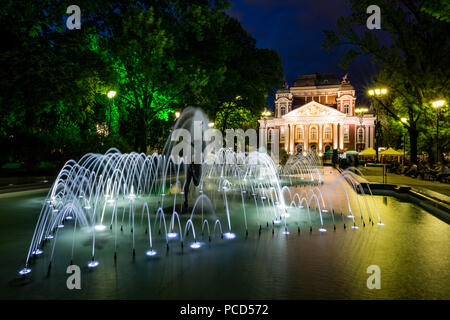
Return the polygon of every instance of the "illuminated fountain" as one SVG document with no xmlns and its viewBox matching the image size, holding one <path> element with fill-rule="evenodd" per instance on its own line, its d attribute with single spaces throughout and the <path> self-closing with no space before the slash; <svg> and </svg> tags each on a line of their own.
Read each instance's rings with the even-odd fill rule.
<svg viewBox="0 0 450 320">
<path fill-rule="evenodd" d="M 101 263 L 96 258 L 96 237 L 103 234 L 109 234 L 113 240 L 107 243 L 114 255 L 114 260 L 118 259 L 118 248 L 124 232 L 131 232 L 131 255 L 136 256 L 136 241 L 145 242 L 146 250 L 141 253 L 150 259 L 158 254 L 162 245 L 168 252 L 175 242 L 183 252 L 185 243 L 193 250 L 201 249 L 205 242 L 232 240 L 243 235 L 248 238 L 250 226 L 258 228 L 258 233 L 280 227 L 284 229 L 283 233 L 288 235 L 290 226 L 296 225 L 298 233 L 304 227 L 311 233 L 315 227 L 320 232 L 327 232 L 325 221 L 332 223 L 334 231 L 339 224 L 345 228 L 348 220 L 354 229 L 375 222 L 382 226 L 380 215 L 371 195 L 359 197 L 357 192 L 364 194 L 362 187 L 354 183 L 354 173 L 348 169 L 331 182 L 324 181 L 320 161 L 315 155 L 302 155 L 291 157 L 285 167 L 278 167 L 266 152 L 237 153 L 224 147 L 204 158 L 199 169 L 190 174 L 201 172 L 190 189 L 188 179 L 189 165 L 185 164 L 183 158 L 177 160 L 170 153 L 171 145 L 168 141 L 162 154 L 145 155 L 136 153 L 122 154 L 116 149 L 110 149 L 104 154 L 86 154 L 77 162 L 70 160 L 62 168 L 49 192 L 40 212 L 23 268 L 18 271 L 20 275 L 31 273 L 31 267 L 37 257 L 46 254 L 49 258 L 49 270 L 51 269 L 59 235 L 71 236 L 71 250 L 67 254 L 68 262 L 73 263 L 82 237 L 91 243 L 86 261 L 88 268 L 95 268 Z M 187 108 L 174 128 L 184 128 L 192 133 L 194 119 L 209 123 L 199 109 Z M 145 233 L 145 240 L 137 235 Z M 188 208 L 186 199 L 193 205 Z"/>
</svg>

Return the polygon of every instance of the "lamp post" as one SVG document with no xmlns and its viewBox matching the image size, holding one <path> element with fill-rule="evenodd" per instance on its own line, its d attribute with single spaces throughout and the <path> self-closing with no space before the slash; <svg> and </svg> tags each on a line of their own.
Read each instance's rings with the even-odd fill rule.
<svg viewBox="0 0 450 320">
<path fill-rule="evenodd" d="M 437 116 L 436 135 L 436 163 L 439 163 L 440 159 L 439 158 L 439 123 L 440 111 L 440 107 L 441 107 L 445 104 L 445 100 L 437 100 L 432 102 L 432 106 L 437 109 Z"/>
<path fill-rule="evenodd" d="M 375 88 L 369 90 L 368 93 L 372 100 L 372 105 L 373 103 L 373 99 L 376 97 L 380 97 L 387 94 L 388 90 L 385 88 Z M 378 164 L 378 153 L 379 143 L 380 127 L 381 125 L 378 119 L 376 119 L 375 130 L 376 156 L 376 161 Z"/>
<path fill-rule="evenodd" d="M 265 109 L 262 113 L 262 114 L 264 121 L 264 135 L 266 142 L 267 140 L 267 127 L 266 125 L 267 121 L 267 117 L 270 117 L 271 116 L 271 112 L 265 108 Z"/>
<path fill-rule="evenodd" d="M 404 152 L 403 165 L 405 164 L 406 160 L 406 138 L 405 140 L 406 136 L 404 130 L 402 130 L 403 136 L 403 146 Z M 408 120 L 407 118 L 403 117 L 402 116 L 401 121 L 402 123 L 407 124 Z"/>
<path fill-rule="evenodd" d="M 358 117 L 360 124 L 360 128 L 362 128 L 362 124 L 364 120 L 364 114 L 368 112 L 369 110 L 368 108 L 364 107 L 360 107 L 355 109 L 355 113 L 359 114 L 358 115 Z M 364 137 L 364 135 L 362 139 L 363 141 Z M 356 138 L 358 137 L 354 137 Z M 359 139 L 355 139 L 357 140 Z"/>
<path fill-rule="evenodd" d="M 111 124 L 112 108 L 112 104 L 113 100 L 116 95 L 116 91 L 112 90 L 110 90 L 107 94 L 107 95 L 110 100 L 109 116 L 108 127 L 109 132 L 111 132 Z"/>
</svg>

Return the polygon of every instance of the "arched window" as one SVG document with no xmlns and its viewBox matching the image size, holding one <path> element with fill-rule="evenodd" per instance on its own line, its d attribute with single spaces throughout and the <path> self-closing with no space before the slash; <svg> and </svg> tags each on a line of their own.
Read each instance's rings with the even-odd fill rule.
<svg viewBox="0 0 450 320">
<path fill-rule="evenodd" d="M 285 116 L 286 111 L 286 107 L 285 106 L 281 106 L 280 112 L 282 117 L 284 114 Z"/>
<path fill-rule="evenodd" d="M 331 127 L 327 125 L 325 128 L 324 133 L 324 139 L 327 140 L 331 140 L 332 138 L 332 134 Z"/>
<path fill-rule="evenodd" d="M 344 104 L 343 111 L 344 113 L 348 114 L 349 112 L 349 104 Z"/>
<path fill-rule="evenodd" d="M 364 130 L 361 126 L 359 129 L 358 127 L 357 134 L 357 143 L 363 143 L 364 141 Z"/>
<path fill-rule="evenodd" d="M 303 127 L 299 126 L 297 126 L 296 135 L 298 140 L 303 140 L 304 138 Z"/>
<path fill-rule="evenodd" d="M 317 128 L 318 127 L 313 126 L 315 127 L 311 127 L 310 130 L 310 140 L 314 141 L 317 140 L 318 133 Z"/>
</svg>

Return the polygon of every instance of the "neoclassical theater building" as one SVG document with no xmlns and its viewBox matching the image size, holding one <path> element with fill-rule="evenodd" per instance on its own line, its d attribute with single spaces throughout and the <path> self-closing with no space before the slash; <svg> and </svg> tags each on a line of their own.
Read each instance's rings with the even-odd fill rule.
<svg viewBox="0 0 450 320">
<path fill-rule="evenodd" d="M 355 89 L 345 75 L 341 81 L 334 74 L 301 75 L 290 88 L 285 84 L 284 88 L 277 91 L 275 98 L 275 113 L 270 117 L 259 119 L 260 139 L 270 142 L 275 130 L 279 130 L 280 150 L 283 148 L 292 155 L 301 152 L 315 152 L 320 155 L 332 149 L 338 149 L 342 151 L 353 150 L 359 151 L 374 146 L 374 124 L 375 118 L 373 114 L 368 113 L 359 115 L 355 113 L 356 103 Z"/>
</svg>

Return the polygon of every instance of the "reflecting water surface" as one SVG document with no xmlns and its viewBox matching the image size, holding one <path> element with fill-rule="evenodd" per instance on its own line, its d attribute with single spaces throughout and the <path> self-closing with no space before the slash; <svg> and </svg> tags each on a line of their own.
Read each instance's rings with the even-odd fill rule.
<svg viewBox="0 0 450 320">
<path fill-rule="evenodd" d="M 450 229 L 449 225 L 414 205 L 388 197 L 373 197 L 381 214 L 384 226 L 368 223 L 364 226 L 357 220 L 358 229 L 351 229 L 352 220 L 337 213 L 335 219 L 336 231 L 329 213 L 324 215 L 325 232 L 319 232 L 316 226 L 310 234 L 308 218 L 304 214 L 295 219 L 296 209 L 288 209 L 291 218 L 287 226 L 289 234 L 284 234 L 284 224 L 272 225 L 257 219 L 256 207 L 247 205 L 249 233 L 245 238 L 240 208 L 232 208 L 235 239 L 221 239 L 219 234 L 213 235 L 210 243 L 207 236 L 196 239 L 204 245 L 194 250 L 189 245 L 193 240 L 192 234 L 185 240 L 183 250 L 177 237 L 170 240 L 168 251 L 164 241 L 155 241 L 153 249 L 158 253 L 153 256 L 146 255 L 148 249 L 144 224 L 137 223 L 135 228 L 136 256 L 132 256 L 132 237 L 129 227 L 125 226 L 123 232 L 118 231 L 119 243 L 117 259 L 114 263 L 114 230 L 107 229 L 96 234 L 96 258 L 100 263 L 95 269 L 88 268 L 92 239 L 89 230 L 80 230 L 73 262 L 81 267 L 81 290 L 67 290 L 65 269 L 69 265 L 72 242 L 71 221 L 59 233 L 51 273 L 47 273 L 51 245 L 45 245 L 43 254 L 37 257 L 32 266 L 33 272 L 25 280 L 17 276 L 17 269 L 23 265 L 23 257 L 36 223 L 37 215 L 45 198 L 46 192 L 33 191 L 0 197 L 0 250 L 1 258 L 0 298 L 5 299 L 197 299 L 419 299 L 450 299 Z M 381 270 L 381 290 L 369 290 L 365 284 L 369 275 L 365 272 L 369 265 L 378 265 Z M 260 223 L 262 227 L 260 236 L 258 231 Z M 313 220 L 319 219 L 315 214 Z"/>
</svg>

